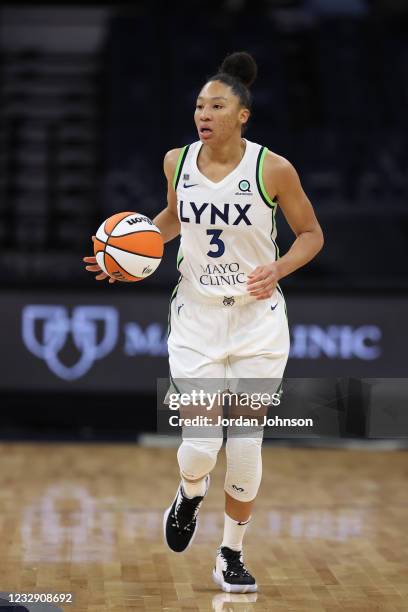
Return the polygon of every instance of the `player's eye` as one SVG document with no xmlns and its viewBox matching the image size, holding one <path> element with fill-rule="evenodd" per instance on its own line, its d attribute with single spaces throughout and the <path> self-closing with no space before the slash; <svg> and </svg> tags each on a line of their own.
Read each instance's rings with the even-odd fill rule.
<svg viewBox="0 0 408 612">
<path fill-rule="evenodd" d="M 202 105 L 201 104 L 197 104 L 196 107 L 196 109 L 201 109 L 202 107 Z"/>
<path fill-rule="evenodd" d="M 223 107 L 222 106 L 222 105 L 217 104 L 213 106 L 215 107 L 214 108 L 218 109 Z"/>
</svg>

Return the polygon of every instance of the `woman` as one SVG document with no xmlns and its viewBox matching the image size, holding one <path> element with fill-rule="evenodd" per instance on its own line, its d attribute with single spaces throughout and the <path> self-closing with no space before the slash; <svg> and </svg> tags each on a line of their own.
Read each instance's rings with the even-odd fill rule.
<svg viewBox="0 0 408 612">
<path fill-rule="evenodd" d="M 257 65 L 248 53 L 233 53 L 224 60 L 218 73 L 205 83 L 197 99 L 195 119 L 199 140 L 189 146 L 169 151 L 164 158 L 164 170 L 168 183 L 168 205 L 154 220 L 166 243 L 181 234 L 180 249 L 177 264 L 181 277 L 171 299 L 170 330 L 168 343 L 170 371 L 173 381 L 276 379 L 282 379 L 289 352 L 289 336 L 284 299 L 278 281 L 310 261 L 323 247 L 323 236 L 311 204 L 302 188 L 296 171 L 286 159 L 242 137 L 251 113 L 251 97 L 249 89 L 257 74 Z M 261 453 L 262 435 L 238 436 L 229 428 L 226 446 L 227 470 L 225 481 L 225 516 L 223 540 L 217 552 L 213 578 L 224 591 L 239 592 L 257 591 L 256 581 L 243 564 L 242 544 L 261 479 Z M 191 543 L 197 527 L 197 514 L 209 487 L 209 476 L 223 442 L 221 426 L 206 437 L 200 437 L 194 430 L 183 428 L 183 440 L 177 454 L 181 479 L 174 501 L 164 514 L 164 534 L 168 547 L 182 553 Z M 276 244 L 275 212 L 278 204 L 296 237 L 289 251 L 281 258 Z M 97 281 L 107 278 L 92 257 L 87 257 L 87 271 L 98 272 Z"/>
</svg>

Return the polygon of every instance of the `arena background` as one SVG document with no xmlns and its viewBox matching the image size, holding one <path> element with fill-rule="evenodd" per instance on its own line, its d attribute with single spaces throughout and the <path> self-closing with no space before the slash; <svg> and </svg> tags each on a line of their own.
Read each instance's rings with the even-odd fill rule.
<svg viewBox="0 0 408 612">
<path fill-rule="evenodd" d="M 140 432 L 155 431 L 155 378 L 167 375 L 166 329 L 169 294 L 177 279 L 176 258 L 178 239 L 166 246 L 164 260 L 155 274 L 138 285 L 97 283 L 84 269 L 82 257 L 92 252 L 90 238 L 104 218 L 121 210 L 138 210 L 152 217 L 165 206 L 166 191 L 161 162 L 166 151 L 197 139 L 192 118 L 196 91 L 229 51 L 249 50 L 259 63 L 259 77 L 253 88 L 254 110 L 247 138 L 264 144 L 293 162 L 325 232 L 326 246 L 314 261 L 281 282 L 287 299 L 292 341 L 287 377 L 400 378 L 406 376 L 408 277 L 407 69 L 408 61 L 407 10 L 403 2 L 350 0 L 276 0 L 251 2 L 235 0 L 222 2 L 136 3 L 131 5 L 67 6 L 62 7 L 11 5 L 1 8 L 0 205 L 0 259 L 2 342 L 1 384 L 3 437 L 137 438 Z M 284 253 L 293 238 L 284 218 L 278 215 L 279 249 Z"/>
</svg>

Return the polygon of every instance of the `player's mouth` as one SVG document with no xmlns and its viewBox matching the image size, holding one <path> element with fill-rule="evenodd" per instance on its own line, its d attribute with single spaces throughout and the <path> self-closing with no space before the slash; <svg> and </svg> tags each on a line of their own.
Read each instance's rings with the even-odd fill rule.
<svg viewBox="0 0 408 612">
<path fill-rule="evenodd" d="M 212 129 L 207 126 L 200 126 L 199 130 L 199 134 L 201 138 L 206 139 L 212 136 Z"/>
</svg>

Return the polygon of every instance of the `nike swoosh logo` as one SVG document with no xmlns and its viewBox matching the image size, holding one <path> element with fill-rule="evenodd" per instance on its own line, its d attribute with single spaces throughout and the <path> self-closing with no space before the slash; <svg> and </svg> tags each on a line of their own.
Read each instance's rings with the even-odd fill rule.
<svg viewBox="0 0 408 612">
<path fill-rule="evenodd" d="M 184 188 L 188 188 L 193 187 L 199 185 L 197 184 L 190 184 L 188 185 L 185 183 L 183 184 Z"/>
<path fill-rule="evenodd" d="M 273 306 L 271 306 L 271 309 L 272 311 L 275 310 L 276 306 L 277 308 L 278 302 Z"/>
</svg>

